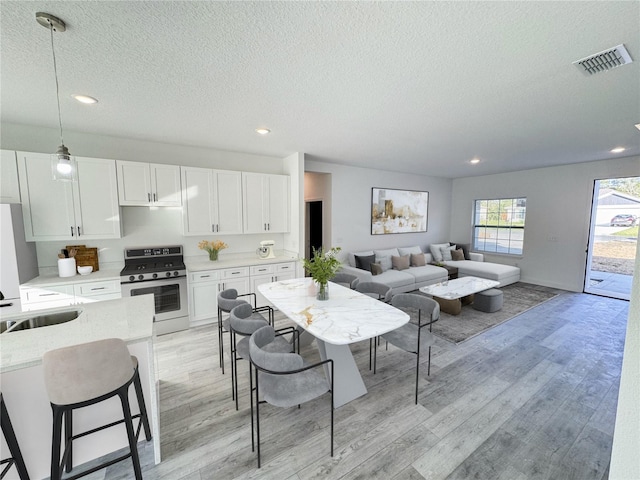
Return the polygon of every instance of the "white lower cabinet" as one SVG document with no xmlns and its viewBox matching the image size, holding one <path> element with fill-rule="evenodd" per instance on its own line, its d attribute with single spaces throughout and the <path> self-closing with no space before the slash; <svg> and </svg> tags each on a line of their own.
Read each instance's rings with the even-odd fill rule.
<svg viewBox="0 0 640 480">
<path fill-rule="evenodd" d="M 217 320 L 217 294 L 224 290 L 233 288 L 237 290 L 238 294 L 255 293 L 257 306 L 271 305 L 257 290 L 258 285 L 275 281 L 295 278 L 295 262 L 285 262 L 277 264 L 267 264 L 193 272 L 189 274 L 189 311 L 191 323 L 209 323 Z M 248 298 L 246 300 L 252 303 L 252 299 Z"/>
<path fill-rule="evenodd" d="M 258 290 L 258 286 L 262 284 L 291 279 L 295 278 L 295 262 L 286 262 L 288 263 L 272 264 L 251 266 L 251 290 L 256 294 L 258 306 L 268 305 L 273 306 Z"/>
<path fill-rule="evenodd" d="M 121 298 L 121 291 L 120 280 L 105 280 L 101 281 L 59 284 L 20 287 L 22 309 L 27 311 L 58 307 L 77 305 L 85 303 L 101 301 Z"/>
<path fill-rule="evenodd" d="M 207 320 L 217 320 L 217 297 L 218 293 L 226 289 L 234 288 L 241 294 L 249 293 L 250 289 L 249 267 L 240 267 L 238 268 L 232 268 L 194 272 L 189 275 L 189 300 L 190 304 L 189 313 L 191 322 L 201 322 Z"/>
</svg>

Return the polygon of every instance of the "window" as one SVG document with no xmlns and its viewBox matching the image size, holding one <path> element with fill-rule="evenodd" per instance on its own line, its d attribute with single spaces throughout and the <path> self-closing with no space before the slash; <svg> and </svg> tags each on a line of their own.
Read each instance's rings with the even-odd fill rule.
<svg viewBox="0 0 640 480">
<path fill-rule="evenodd" d="M 523 244 L 526 208 L 526 198 L 511 198 L 507 199 L 475 200 L 474 214 L 473 249 L 477 251 L 519 255 L 523 254 Z"/>
</svg>

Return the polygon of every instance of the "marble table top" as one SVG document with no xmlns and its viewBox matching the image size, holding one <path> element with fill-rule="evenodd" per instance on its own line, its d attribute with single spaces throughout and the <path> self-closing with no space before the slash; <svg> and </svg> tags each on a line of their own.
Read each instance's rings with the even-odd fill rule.
<svg viewBox="0 0 640 480">
<path fill-rule="evenodd" d="M 498 285 L 501 282 L 471 276 L 467 276 L 452 280 L 422 287 L 419 290 L 423 293 L 437 297 L 450 300 L 456 299 L 479 292 L 490 289 Z"/>
<path fill-rule="evenodd" d="M 396 329 L 409 321 L 409 316 L 402 311 L 388 304 L 340 285 L 329 282 L 329 300 L 322 301 L 316 300 L 316 286 L 311 278 L 298 278 L 259 285 L 257 290 L 277 308 L 294 322 L 320 340 L 336 345 L 343 345 L 368 339 Z"/>
</svg>

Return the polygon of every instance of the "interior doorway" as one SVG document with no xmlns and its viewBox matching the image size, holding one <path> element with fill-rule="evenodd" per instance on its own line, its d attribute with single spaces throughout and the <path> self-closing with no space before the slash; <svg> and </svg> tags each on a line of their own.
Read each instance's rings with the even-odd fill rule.
<svg viewBox="0 0 640 480">
<path fill-rule="evenodd" d="M 596 180 L 594 183 L 589 241 L 586 264 L 584 292 L 599 295 L 627 300 L 630 299 L 637 245 L 640 219 L 640 177 L 626 177 Z"/>
<path fill-rule="evenodd" d="M 306 258 L 312 258 L 312 249 L 320 249 L 323 245 L 323 202 L 320 200 L 306 202 L 306 236 L 306 250 L 305 254 Z"/>
</svg>

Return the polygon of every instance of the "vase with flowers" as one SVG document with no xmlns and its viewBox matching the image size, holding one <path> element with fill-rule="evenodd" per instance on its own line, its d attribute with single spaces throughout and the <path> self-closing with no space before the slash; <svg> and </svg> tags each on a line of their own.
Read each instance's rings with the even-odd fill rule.
<svg viewBox="0 0 640 480">
<path fill-rule="evenodd" d="M 199 248 L 208 252 L 210 261 L 218 261 L 218 255 L 220 250 L 227 248 L 227 244 L 222 241 L 218 240 L 211 241 L 203 240 L 198 243 Z"/>
<path fill-rule="evenodd" d="M 316 297 L 319 300 L 328 300 L 329 296 L 328 285 L 328 281 L 335 276 L 342 264 L 337 257 L 337 253 L 342 249 L 339 247 L 334 247 L 328 250 L 323 247 L 319 249 L 312 248 L 312 259 L 303 259 L 303 264 L 305 269 L 311 276 L 318 286 Z"/>
</svg>

